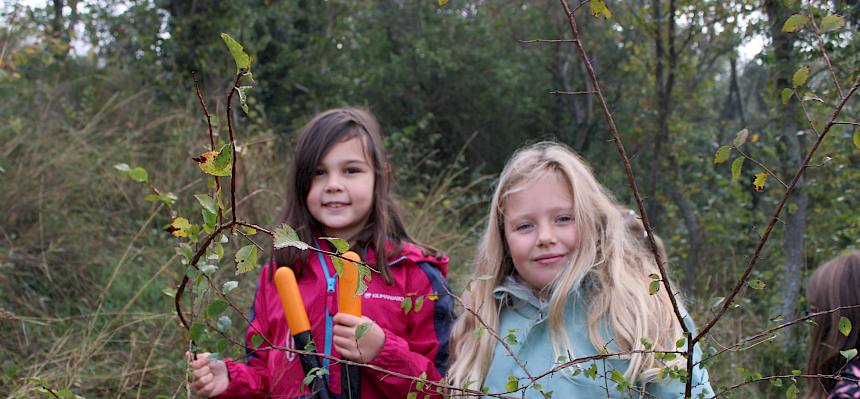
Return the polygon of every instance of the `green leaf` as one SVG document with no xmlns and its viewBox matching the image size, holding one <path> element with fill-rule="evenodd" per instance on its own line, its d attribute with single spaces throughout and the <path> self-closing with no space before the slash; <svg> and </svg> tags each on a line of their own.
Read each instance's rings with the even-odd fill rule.
<svg viewBox="0 0 860 399">
<path fill-rule="evenodd" d="M 798 376 L 802 374 L 802 371 L 797 369 L 795 369 L 791 371 L 792 376 L 793 375 Z"/>
<path fill-rule="evenodd" d="M 510 392 L 511 392 L 515 391 L 519 389 L 518 381 L 520 380 L 514 376 L 508 376 L 508 380 L 506 384 L 505 389 Z"/>
<path fill-rule="evenodd" d="M 216 351 L 222 353 L 224 353 L 228 348 L 230 344 L 230 341 L 224 338 L 221 338 L 217 340 L 216 345 Z"/>
<path fill-rule="evenodd" d="M 808 78 L 809 74 L 809 69 L 806 65 L 797 70 L 794 74 L 792 78 L 792 83 L 794 87 L 798 87 L 803 86 L 806 82 Z"/>
<path fill-rule="evenodd" d="M 852 348 L 852 349 L 840 351 L 840 354 L 848 360 L 850 360 L 857 356 L 858 352 L 857 348 Z"/>
<path fill-rule="evenodd" d="M 205 324 L 197 322 L 191 324 L 189 331 L 190 339 L 196 342 L 199 342 L 205 330 L 206 326 Z"/>
<path fill-rule="evenodd" d="M 516 333 L 520 330 L 516 328 L 512 328 L 507 330 L 507 333 L 504 339 L 510 345 L 514 345 L 518 344 L 518 340 L 516 334 Z"/>
<path fill-rule="evenodd" d="M 754 176 L 753 186 L 754 190 L 758 192 L 763 191 L 766 186 L 767 177 L 768 177 L 767 173 L 763 172 L 759 172 L 761 173 L 756 173 Z"/>
<path fill-rule="evenodd" d="M 237 265 L 237 274 L 245 273 L 257 269 L 257 263 L 258 253 L 256 245 L 248 245 L 241 248 L 235 255 L 235 261 Z"/>
<path fill-rule="evenodd" d="M 369 330 L 372 325 L 372 323 L 370 322 L 366 322 L 361 324 L 356 327 L 355 336 L 356 340 L 358 340 L 362 338 Z"/>
<path fill-rule="evenodd" d="M 412 302 L 412 298 L 407 296 L 401 301 L 401 309 L 403 310 L 404 314 L 408 314 L 412 309 L 413 304 Z"/>
<path fill-rule="evenodd" d="M 409 399 L 417 399 L 417 392 L 409 392 L 406 398 Z"/>
<path fill-rule="evenodd" d="M 172 298 L 175 298 L 176 293 L 176 289 L 174 288 L 166 288 L 162 290 L 162 292 L 163 294 Z"/>
<path fill-rule="evenodd" d="M 229 35 L 225 33 L 221 33 L 221 37 L 230 51 L 233 57 L 237 67 L 237 74 L 250 69 L 250 58 L 241 45 Z"/>
<path fill-rule="evenodd" d="M 729 158 L 731 147 L 727 146 L 722 146 L 716 151 L 714 159 L 714 164 L 720 164 L 726 162 Z"/>
<path fill-rule="evenodd" d="M 75 399 L 77 396 L 71 390 L 67 389 L 62 389 L 57 392 L 57 396 L 60 398 L 64 399 L 68 398 Z"/>
<path fill-rule="evenodd" d="M 416 383 L 416 387 L 417 391 L 422 391 L 424 387 L 425 383 L 424 381 L 428 378 L 426 372 L 422 372 L 418 377 L 419 379 Z"/>
<path fill-rule="evenodd" d="M 784 105 L 787 105 L 790 100 L 792 95 L 794 93 L 792 89 L 788 88 L 784 88 L 781 93 L 781 100 Z"/>
<path fill-rule="evenodd" d="M 338 276 L 342 276 L 344 272 L 343 269 L 343 261 L 340 257 L 332 256 L 331 259 L 334 267 Z"/>
<path fill-rule="evenodd" d="M 649 295 L 653 295 L 659 291 L 660 287 L 660 281 L 658 280 L 653 280 L 649 283 L 649 287 L 648 289 Z"/>
<path fill-rule="evenodd" d="M 128 172 L 128 176 L 132 179 L 138 182 L 146 182 L 148 179 L 148 173 L 144 168 L 140 167 L 136 167 Z"/>
<path fill-rule="evenodd" d="M 245 235 L 248 236 L 256 235 L 257 234 L 257 230 L 253 228 L 246 226 L 242 225 L 244 226 L 240 226 L 240 228 Z"/>
<path fill-rule="evenodd" d="M 733 142 L 734 147 L 739 147 L 743 145 L 746 141 L 749 135 L 749 130 L 745 128 L 738 132 L 737 132 L 736 136 Z"/>
<path fill-rule="evenodd" d="M 224 301 L 220 299 L 216 299 L 209 304 L 206 309 L 205 313 L 206 317 L 210 318 L 218 316 L 222 313 L 228 308 L 228 304 Z"/>
<path fill-rule="evenodd" d="M 808 17 L 804 15 L 798 14 L 794 14 L 787 19 L 783 26 L 782 31 L 791 33 L 797 31 L 807 23 Z"/>
<path fill-rule="evenodd" d="M 842 16 L 836 15 L 828 15 L 822 19 L 820 27 L 822 31 L 827 32 L 838 30 L 845 26 L 845 20 Z"/>
<path fill-rule="evenodd" d="M 473 331 L 473 335 L 478 338 L 482 337 L 484 333 L 485 329 L 486 328 L 482 326 L 478 326 Z"/>
<path fill-rule="evenodd" d="M 295 230 L 286 224 L 283 224 L 274 231 L 273 245 L 276 250 L 277 249 L 288 247 L 293 247 L 302 250 L 307 250 L 310 246 L 306 243 L 300 240 Z"/>
<path fill-rule="evenodd" d="M 217 211 L 214 199 L 206 194 L 195 194 L 194 196 L 203 208 L 207 211 L 213 214 L 217 214 Z"/>
<path fill-rule="evenodd" d="M 848 336 L 850 335 L 852 329 L 852 325 L 851 321 L 847 318 L 843 316 L 841 316 L 839 321 L 838 326 L 840 333 L 847 337 Z"/>
<path fill-rule="evenodd" d="M 350 247 L 348 242 L 344 239 L 333 237 L 320 237 L 320 239 L 330 242 L 335 249 L 337 253 L 342 254 L 349 250 Z"/>
<path fill-rule="evenodd" d="M 748 285 L 753 289 L 760 290 L 765 288 L 767 284 L 763 281 L 759 279 L 752 279 L 748 281 Z"/>
<path fill-rule="evenodd" d="M 732 180 L 734 182 L 738 181 L 741 176 L 742 168 L 745 158 L 739 157 L 733 161 L 731 166 Z"/>
<path fill-rule="evenodd" d="M 860 150 L 860 129 L 853 134 L 853 143 L 855 147 L 859 150 Z"/>
<path fill-rule="evenodd" d="M 258 335 L 254 334 L 256 335 L 252 335 L 251 340 L 252 345 L 255 349 L 256 348 L 263 344 L 264 340 L 262 336 Z"/>
<path fill-rule="evenodd" d="M 415 299 L 414 304 L 414 310 L 415 312 L 419 312 L 422 309 L 424 300 L 424 296 L 419 296 Z"/>
<path fill-rule="evenodd" d="M 681 338 L 676 341 L 675 346 L 676 348 L 680 348 L 684 346 L 686 342 L 686 340 L 685 338 Z"/>
<path fill-rule="evenodd" d="M 592 363 L 590 367 L 585 371 L 585 375 L 593 380 L 596 380 L 597 372 L 597 367 L 595 363 Z"/>
<path fill-rule="evenodd" d="M 226 281 L 222 286 L 222 291 L 225 295 L 232 291 L 233 290 L 238 287 L 238 282 L 236 281 Z"/>
<path fill-rule="evenodd" d="M 791 384 L 786 391 L 786 398 L 789 399 L 796 399 L 799 393 L 799 390 L 795 384 Z"/>
</svg>

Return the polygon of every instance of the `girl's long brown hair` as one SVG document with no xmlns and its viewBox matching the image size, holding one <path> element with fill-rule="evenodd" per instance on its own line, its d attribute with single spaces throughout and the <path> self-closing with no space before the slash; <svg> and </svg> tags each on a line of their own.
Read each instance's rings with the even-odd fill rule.
<svg viewBox="0 0 860 399">
<path fill-rule="evenodd" d="M 858 336 L 860 336 L 860 307 L 854 307 L 816 316 L 813 320 L 815 324 L 812 330 L 808 352 L 806 370 L 807 374 L 836 375 L 846 362 L 839 351 L 858 348 Z M 860 251 L 850 254 L 837 257 L 820 266 L 809 279 L 807 287 L 807 298 L 812 312 L 824 311 L 846 306 L 860 305 Z M 810 379 L 806 398 L 824 398 L 835 384 L 836 380 L 829 378 Z M 838 329 L 840 317 L 846 317 L 851 321 L 853 328 L 848 336 L 843 335 Z"/>
<path fill-rule="evenodd" d="M 373 169 L 374 179 L 373 201 L 368 221 L 355 238 L 355 246 L 362 249 L 373 248 L 376 259 L 374 267 L 380 271 L 386 283 L 392 284 L 386 258 L 399 254 L 402 242 L 414 242 L 406 231 L 398 205 L 391 192 L 391 168 L 384 149 L 379 123 L 369 111 L 361 108 L 346 107 L 328 110 L 317 115 L 301 129 L 294 150 L 288 173 L 285 208 L 281 221 L 294 228 L 303 242 L 312 243 L 316 234 L 323 232 L 324 228 L 309 212 L 307 198 L 311 185 L 313 173 L 322 159 L 335 144 L 357 137 L 361 137 L 366 156 Z M 274 250 L 276 265 L 292 267 L 298 275 L 306 262 L 308 253 L 289 247 Z M 388 252 L 384 251 L 386 241 L 394 242 L 394 247 Z M 361 257 L 366 260 L 366 253 Z"/>
</svg>

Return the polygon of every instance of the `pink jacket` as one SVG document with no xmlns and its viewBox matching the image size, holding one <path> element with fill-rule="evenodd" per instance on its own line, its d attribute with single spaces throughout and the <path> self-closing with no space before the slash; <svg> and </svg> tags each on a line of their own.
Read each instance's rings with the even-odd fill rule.
<svg viewBox="0 0 860 399">
<path fill-rule="evenodd" d="M 421 249 L 411 244 L 404 244 L 401 253 L 388 261 L 394 283 L 388 286 L 381 276 L 374 274 L 363 297 L 363 313 L 382 327 L 385 333 L 385 342 L 380 354 L 369 363 L 388 370 L 416 377 L 425 372 L 428 380 L 439 381 L 444 375 L 448 354 L 447 345 L 452 319 L 452 299 L 449 295 L 446 282 L 448 257 L 440 259 L 423 255 Z M 260 275 L 254 302 L 250 315 L 252 322 L 246 333 L 247 363 L 226 359 L 230 382 L 228 388 L 221 397 L 244 397 L 300 398 L 309 395 L 308 389 L 302 385 L 304 374 L 298 355 L 286 351 L 264 349 L 265 343 L 254 351 L 251 336 L 261 333 L 276 346 L 295 347 L 272 279 L 273 267 L 264 267 Z M 318 352 L 339 357 L 332 343 L 331 318 L 337 311 L 336 273 L 329 256 L 310 251 L 308 257 L 309 267 L 304 267 L 298 278 L 298 283 L 311 324 L 311 333 Z M 413 381 L 361 367 L 361 399 L 386 398 L 405 398 L 410 391 L 416 391 Z M 320 358 L 329 372 L 327 377 L 329 392 L 339 397 L 341 393 L 341 366 Z M 400 303 L 407 296 L 411 296 L 414 304 L 417 296 L 425 296 L 421 309 L 405 312 Z M 375 263 L 371 250 L 365 259 Z"/>
</svg>

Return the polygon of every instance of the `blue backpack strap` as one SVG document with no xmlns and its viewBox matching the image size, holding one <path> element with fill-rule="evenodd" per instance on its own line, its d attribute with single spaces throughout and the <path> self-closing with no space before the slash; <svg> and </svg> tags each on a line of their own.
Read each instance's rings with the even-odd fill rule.
<svg viewBox="0 0 860 399">
<path fill-rule="evenodd" d="M 439 348 L 434 363 L 442 375 L 446 375 L 449 353 L 449 341 L 450 333 L 454 320 L 453 307 L 454 301 L 451 295 L 447 280 L 442 274 L 440 270 L 428 262 L 419 262 L 418 264 L 421 269 L 427 276 L 431 284 L 433 289 L 438 295 L 438 299 L 434 303 L 434 326 L 439 344 Z"/>
</svg>

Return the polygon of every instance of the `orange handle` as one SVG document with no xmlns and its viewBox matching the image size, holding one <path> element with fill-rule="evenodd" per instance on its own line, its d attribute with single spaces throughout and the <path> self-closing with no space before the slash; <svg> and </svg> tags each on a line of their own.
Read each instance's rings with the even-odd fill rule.
<svg viewBox="0 0 860 399">
<path fill-rule="evenodd" d="M 281 302 L 292 337 L 310 330 L 310 323 L 297 283 L 293 270 L 288 267 L 281 267 L 276 270 L 274 280 Z"/>
<path fill-rule="evenodd" d="M 354 262 L 361 262 L 359 255 L 352 251 L 348 251 L 342 255 L 352 261 L 343 260 L 343 273 L 338 279 L 338 298 L 339 312 L 361 317 L 362 311 L 362 299 L 360 295 L 356 295 L 359 279 L 358 268 Z"/>
</svg>

